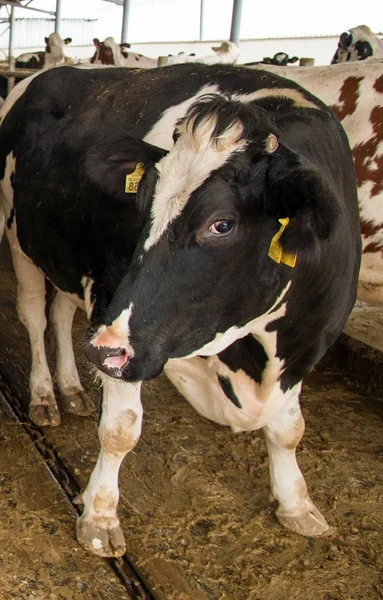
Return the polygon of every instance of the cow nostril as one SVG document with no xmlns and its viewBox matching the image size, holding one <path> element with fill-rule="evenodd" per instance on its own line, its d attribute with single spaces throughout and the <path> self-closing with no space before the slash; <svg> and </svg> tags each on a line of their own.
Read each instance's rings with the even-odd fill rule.
<svg viewBox="0 0 383 600">
<path fill-rule="evenodd" d="M 107 368 L 114 369 L 122 369 L 124 365 L 129 361 L 129 355 L 125 349 L 120 349 L 117 354 L 110 355 L 106 357 L 103 363 Z"/>
</svg>

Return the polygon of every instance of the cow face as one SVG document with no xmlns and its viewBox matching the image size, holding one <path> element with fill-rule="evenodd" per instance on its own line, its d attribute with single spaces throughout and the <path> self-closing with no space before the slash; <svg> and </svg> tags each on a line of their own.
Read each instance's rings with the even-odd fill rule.
<svg viewBox="0 0 383 600">
<path fill-rule="evenodd" d="M 65 40 L 62 39 L 59 33 L 55 32 L 49 35 L 49 37 L 45 37 L 45 42 L 46 44 L 44 62 L 45 66 L 53 66 L 57 64 L 65 64 L 64 46 L 70 43 L 73 40 L 70 38 L 65 38 Z"/>
<path fill-rule="evenodd" d="M 330 64 L 349 62 L 360 60 L 364 60 L 374 55 L 374 46 L 380 41 L 372 33 L 370 29 L 366 26 L 363 25 L 342 33 L 340 36 L 338 44 L 338 48 Z"/>
<path fill-rule="evenodd" d="M 280 228 L 279 219 L 288 217 L 291 221 L 284 234 L 283 250 L 293 256 L 303 246 L 311 246 L 317 237 L 327 237 L 336 217 L 332 196 L 316 174 L 302 167 L 295 153 L 279 144 L 277 127 L 265 110 L 256 106 L 228 100 L 220 96 L 207 96 L 192 106 L 177 128 L 175 146 L 146 176 L 138 191 L 137 202 L 143 221 L 142 232 L 130 270 L 121 282 L 97 332 L 85 347 L 88 358 L 109 375 L 127 380 L 149 379 L 159 374 L 168 359 L 196 354 L 208 355 L 217 353 L 251 330 L 253 320 L 274 310 L 286 297 L 295 269 L 277 263 L 268 255 L 271 243 Z"/>
<path fill-rule="evenodd" d="M 97 63 L 110 66 L 115 64 L 114 59 L 113 47 L 105 44 L 105 42 L 100 42 L 99 38 L 94 38 L 93 42 L 96 48 L 95 53 L 91 59 L 92 65 Z"/>
<path fill-rule="evenodd" d="M 113 37 L 108 37 L 102 43 L 98 38 L 94 38 L 93 41 L 96 49 L 95 53 L 91 59 L 91 63 L 93 64 L 97 63 L 112 66 L 110 65 L 122 66 L 122 60 L 128 57 L 128 53 L 125 49 L 130 48 L 130 44 L 125 42 L 119 45 L 115 41 Z"/>
</svg>

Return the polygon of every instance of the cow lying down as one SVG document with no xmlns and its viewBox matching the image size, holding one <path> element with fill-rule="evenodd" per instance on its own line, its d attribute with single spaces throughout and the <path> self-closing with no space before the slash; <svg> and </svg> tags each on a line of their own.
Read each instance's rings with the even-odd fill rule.
<svg viewBox="0 0 383 600">
<path fill-rule="evenodd" d="M 100 556 L 122 556 L 126 547 L 117 516 L 119 467 L 124 457 L 139 441 L 142 418 L 139 382 L 156 377 L 163 370 L 182 394 L 203 415 L 238 432 L 263 428 L 269 449 L 271 489 L 278 502 L 277 517 L 284 526 L 304 535 L 317 536 L 327 531 L 327 523 L 310 498 L 294 453 L 305 429 L 299 403 L 302 380 L 341 332 L 355 300 L 361 248 L 356 190 L 351 153 L 342 127 L 326 106 L 295 83 L 266 72 L 237 67 L 182 64 L 150 70 L 56 68 L 19 84 L 1 109 L 0 146 L 1 188 L 6 227 L 18 283 L 17 311 L 30 336 L 32 356 L 30 383 L 32 419 L 39 425 L 58 424 L 59 415 L 44 349 L 45 310 L 45 277 L 58 289 L 50 314 L 57 339 L 57 383 L 66 405 L 82 414 L 87 408 L 73 358 L 70 327 L 77 304 L 84 307 L 92 324 L 85 346 L 86 357 L 95 365 L 103 385 L 103 407 L 99 430 L 102 451 L 81 500 L 85 508 L 76 528 L 79 542 Z"/>
</svg>

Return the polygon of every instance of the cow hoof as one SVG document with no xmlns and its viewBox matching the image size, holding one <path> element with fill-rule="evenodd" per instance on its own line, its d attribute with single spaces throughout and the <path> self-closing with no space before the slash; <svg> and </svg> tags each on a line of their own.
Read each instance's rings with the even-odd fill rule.
<svg viewBox="0 0 383 600">
<path fill-rule="evenodd" d="M 332 533 L 332 528 L 330 528 L 325 519 L 318 509 L 313 505 L 305 514 L 297 516 L 292 516 L 276 513 L 278 521 L 285 527 L 301 535 L 311 537 L 318 537 L 328 535 Z"/>
<path fill-rule="evenodd" d="M 61 420 L 59 410 L 56 404 L 52 404 L 48 405 L 30 405 L 29 410 L 29 417 L 32 421 L 32 422 L 38 426 L 45 426 L 47 425 L 56 426 L 60 425 Z"/>
<path fill-rule="evenodd" d="M 62 407 L 66 412 L 74 414 L 78 416 L 88 416 L 92 415 L 95 411 L 95 407 L 93 401 L 89 395 L 84 391 L 79 391 L 78 393 L 66 396 L 61 396 L 61 403 Z"/>
<path fill-rule="evenodd" d="M 86 549 L 97 556 L 104 557 L 120 557 L 126 552 L 126 546 L 123 534 L 120 527 L 110 528 L 105 529 L 92 524 L 90 521 L 85 520 L 80 517 L 77 521 L 77 538 L 80 544 Z"/>
</svg>

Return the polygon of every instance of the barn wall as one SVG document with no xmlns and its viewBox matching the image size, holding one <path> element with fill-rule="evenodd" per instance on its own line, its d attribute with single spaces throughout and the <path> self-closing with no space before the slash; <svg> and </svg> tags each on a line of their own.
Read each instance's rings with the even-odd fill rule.
<svg viewBox="0 0 383 600">
<path fill-rule="evenodd" d="M 54 32 L 54 18 L 48 18 L 44 19 L 38 18 L 16 18 L 14 30 L 14 44 L 16 56 L 24 52 L 36 51 L 44 48 L 44 38 Z M 72 37 L 72 47 L 91 46 L 95 30 L 96 19 L 61 19 L 61 25 L 60 30 L 63 38 Z M 0 26 L 0 49 L 7 54 L 9 45 L 9 38 L 8 23 L 2 23 Z"/>
</svg>

